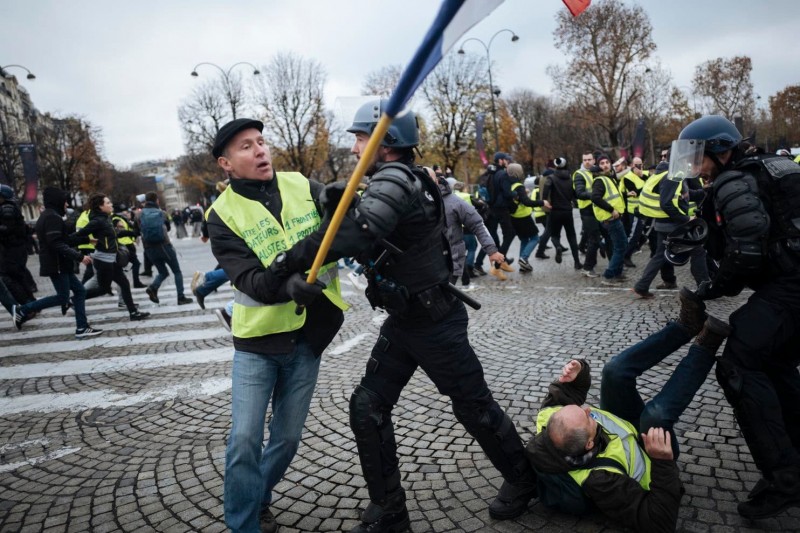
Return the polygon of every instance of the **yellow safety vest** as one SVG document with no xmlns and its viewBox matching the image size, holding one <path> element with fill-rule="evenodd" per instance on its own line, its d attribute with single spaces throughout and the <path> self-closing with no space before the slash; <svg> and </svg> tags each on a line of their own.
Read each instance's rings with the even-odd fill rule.
<svg viewBox="0 0 800 533">
<path fill-rule="evenodd" d="M 575 177 L 579 174 L 585 178 L 586 188 L 587 191 L 591 191 L 593 183 L 593 177 L 591 172 L 582 168 L 580 168 L 574 172 L 572 178 L 573 186 L 573 190 L 575 190 Z M 578 199 L 577 204 L 579 209 L 582 209 L 592 204 L 591 200 Z"/>
<path fill-rule="evenodd" d="M 625 203 L 620 193 L 618 186 L 614 184 L 613 180 L 606 176 L 600 175 L 595 178 L 603 181 L 605 188 L 605 192 L 602 199 L 607 202 L 621 215 L 625 210 Z M 596 205 L 593 205 L 593 210 L 595 217 L 598 221 L 603 222 L 612 218 L 612 214 Z"/>
<path fill-rule="evenodd" d="M 228 187 L 216 200 L 206 212 L 214 210 L 226 226 L 247 244 L 261 261 L 264 267 L 268 267 L 279 253 L 286 251 L 320 226 L 320 216 L 313 201 L 308 180 L 301 173 L 290 172 L 276 174 L 278 188 L 282 199 L 281 225 L 261 202 L 248 199 L 236 193 L 232 187 Z M 296 304 L 291 301 L 283 303 L 265 304 L 234 288 L 234 308 L 231 333 L 237 338 L 249 338 L 298 330 L 304 325 L 307 314 L 305 310 L 299 316 L 295 312 Z M 337 264 L 333 262 L 322 266 L 317 278 L 327 286 L 322 293 L 335 305 L 345 311 L 349 306 L 342 300 Z"/>
<path fill-rule="evenodd" d="M 80 229 L 86 226 L 89 222 L 89 217 L 90 211 L 88 210 L 84 210 L 76 221 L 76 230 Z M 77 245 L 79 249 L 92 251 L 95 250 L 95 245 L 91 243 Z M 93 235 L 89 235 L 89 239 L 94 239 Z"/>
<path fill-rule="evenodd" d="M 454 194 L 469 204 L 472 205 L 472 198 L 470 194 L 462 191 L 456 191 L 452 194 Z"/>
<path fill-rule="evenodd" d="M 794 158 L 794 162 L 800 164 L 800 155 L 798 155 L 798 156 Z"/>
<path fill-rule="evenodd" d="M 592 408 L 591 415 L 598 424 L 598 431 L 602 430 L 609 438 L 609 443 L 605 450 L 598 454 L 597 458 L 609 458 L 614 460 L 625 468 L 627 475 L 638 482 L 643 489 L 649 490 L 651 478 L 651 460 L 638 444 L 638 432 L 632 424 L 608 411 Z M 591 469 L 580 469 L 570 470 L 569 474 L 581 487 L 592 471 L 601 469 L 622 475 L 619 470 L 611 466 L 599 466 Z M 562 406 L 544 408 L 538 413 L 536 424 L 538 434 L 543 431 L 552 415 L 560 410 Z"/>
<path fill-rule="evenodd" d="M 636 189 L 642 189 L 645 182 L 645 180 L 640 177 L 634 172 L 631 170 L 622 177 L 621 183 L 625 183 L 624 179 L 627 179 L 634 183 Z M 637 212 L 639 207 L 639 197 L 626 197 L 627 205 L 627 212 L 633 214 Z"/>
<path fill-rule="evenodd" d="M 534 218 L 544 217 L 547 213 L 545 211 L 543 206 L 532 207 Z M 530 194 L 530 198 L 535 201 L 539 200 L 539 196 L 541 192 L 539 187 L 537 186 L 532 189 Z"/>
<path fill-rule="evenodd" d="M 640 214 L 647 217 L 659 219 L 668 217 L 661 207 L 660 202 L 660 195 L 653 190 L 667 174 L 667 170 L 666 171 L 650 176 L 646 181 L 640 195 L 639 210 Z"/>
<path fill-rule="evenodd" d="M 121 216 L 112 216 L 112 222 L 116 222 L 118 221 L 122 222 L 123 228 L 124 230 L 129 231 L 131 230 L 131 226 L 125 218 Z M 135 237 L 125 236 L 127 237 L 118 237 L 117 241 L 119 244 L 124 245 L 135 244 Z"/>
<path fill-rule="evenodd" d="M 519 201 L 515 199 L 514 202 L 516 206 L 516 210 L 510 215 L 514 218 L 525 218 L 530 216 L 533 211 L 532 207 L 519 203 Z M 519 182 L 514 182 L 511 186 L 512 193 L 516 189 L 523 186 L 523 184 Z"/>
</svg>

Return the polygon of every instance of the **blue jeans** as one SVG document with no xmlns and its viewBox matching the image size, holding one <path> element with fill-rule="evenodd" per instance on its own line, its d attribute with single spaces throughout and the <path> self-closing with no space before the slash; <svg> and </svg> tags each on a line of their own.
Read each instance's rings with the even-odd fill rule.
<svg viewBox="0 0 800 533">
<path fill-rule="evenodd" d="M 475 265 L 475 258 L 478 244 L 477 239 L 475 235 L 471 233 L 464 233 L 463 238 L 464 242 L 466 246 L 466 251 L 465 268 L 473 268 Z"/>
<path fill-rule="evenodd" d="M 180 299 L 184 297 L 183 277 L 174 247 L 170 244 L 163 244 L 153 247 L 145 248 L 145 254 L 155 266 L 158 272 L 151 285 L 154 289 L 158 290 L 165 279 L 170 275 L 166 265 L 169 265 L 175 277 L 175 283 L 177 291 L 177 298 Z"/>
<path fill-rule="evenodd" d="M 538 243 L 540 238 L 538 234 L 531 237 L 519 237 L 520 241 L 520 258 L 524 259 L 527 261 L 532 253 L 536 247 Z"/>
<path fill-rule="evenodd" d="M 66 305 L 69 301 L 70 290 L 73 294 L 72 303 L 76 319 L 76 328 L 79 330 L 85 329 L 88 325 L 85 310 L 85 304 L 86 290 L 81 282 L 73 272 L 64 272 L 59 274 L 49 276 L 52 283 L 56 291 L 56 295 L 51 295 L 28 303 L 18 307 L 24 315 L 28 315 L 32 312 L 36 312 L 48 308 L 57 306 Z"/>
<path fill-rule="evenodd" d="M 259 516 L 261 508 L 270 504 L 272 490 L 284 475 L 298 448 L 319 371 L 320 357 L 315 356 L 307 342 L 300 337 L 292 353 L 268 356 L 239 351 L 234 351 L 232 394 L 232 427 L 227 446 L 224 485 L 224 511 L 226 524 L 235 532 L 259 532 Z M 272 398 L 272 417 L 269 424 L 269 441 L 262 451 L 265 417 Z"/>
<path fill-rule="evenodd" d="M 229 278 L 223 269 L 219 269 L 206 272 L 204 276 L 204 283 L 198 286 L 196 289 L 197 294 L 204 297 L 209 295 L 212 292 L 225 283 L 229 281 Z"/>
<path fill-rule="evenodd" d="M 625 249 L 627 244 L 627 239 L 622 221 L 619 219 L 604 222 L 604 226 L 608 232 L 612 242 L 612 254 L 607 268 L 603 275 L 607 279 L 615 278 L 622 274 Z"/>
<path fill-rule="evenodd" d="M 636 379 L 646 371 L 662 361 L 690 340 L 692 335 L 677 322 L 670 322 L 664 328 L 617 355 L 603 367 L 601 386 L 601 409 L 607 410 L 633 423 L 642 433 L 653 427 L 661 427 L 670 432 L 675 459 L 680 454 L 673 427 L 704 381 L 715 362 L 715 354 L 708 349 L 693 343 L 662 389 L 646 405 L 636 389 Z"/>
</svg>

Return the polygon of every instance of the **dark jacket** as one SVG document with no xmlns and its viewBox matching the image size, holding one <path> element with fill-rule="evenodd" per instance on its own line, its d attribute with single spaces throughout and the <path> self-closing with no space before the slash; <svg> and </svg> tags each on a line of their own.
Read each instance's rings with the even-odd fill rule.
<svg viewBox="0 0 800 533">
<path fill-rule="evenodd" d="M 492 184 L 491 190 L 492 190 L 490 203 L 490 207 L 494 209 L 510 209 L 513 205 L 513 194 L 511 190 L 511 179 L 505 169 L 499 168 L 490 179 Z"/>
<path fill-rule="evenodd" d="M 26 245 L 28 232 L 23 215 L 17 203 L 13 200 L 4 200 L 0 207 L 0 246 L 5 247 L 19 247 Z"/>
<path fill-rule="evenodd" d="M 606 470 L 596 470 L 590 473 L 583 486 L 585 494 L 602 512 L 626 526 L 639 531 L 675 531 L 681 496 L 681 484 L 676 461 L 651 459 L 651 477 L 650 490 L 643 489 L 637 481 L 620 473 Z M 542 404 L 542 408 L 561 405 L 583 405 L 592 381 L 588 362 L 581 360 L 582 368 L 574 382 L 561 383 L 556 380 L 550 384 L 547 395 Z M 569 464 L 560 452 L 556 450 L 545 429 L 530 440 L 526 447 L 526 454 L 532 466 L 540 472 L 554 473 L 567 472 L 575 467 Z M 598 450 L 602 451 L 610 443 L 606 434 L 598 430 L 595 443 Z"/>
<path fill-rule="evenodd" d="M 126 230 L 116 231 L 108 214 L 100 211 L 91 211 L 87 225 L 80 229 L 70 236 L 74 240 L 81 244 L 88 243 L 90 234 L 96 239 L 95 248 L 97 251 L 109 253 L 116 253 L 118 248 L 117 237 L 137 237 L 136 232 Z"/>
<path fill-rule="evenodd" d="M 71 247 L 79 243 L 69 239 L 66 224 L 63 219 L 66 196 L 62 191 L 52 188 L 46 188 L 43 194 L 43 200 L 45 209 L 40 215 L 36 225 L 36 232 L 40 247 L 40 276 L 51 276 L 67 272 L 72 272 L 74 265 L 74 261 L 81 261 L 84 255 Z"/>
<path fill-rule="evenodd" d="M 237 290 L 259 301 L 268 304 L 282 301 L 280 292 L 274 289 L 273 276 L 244 241 L 225 225 L 214 209 L 208 212 L 207 225 L 213 254 Z M 321 355 L 338 331 L 344 319 L 342 311 L 324 297 L 318 297 L 307 309 L 306 322 L 300 330 L 251 338 L 234 338 L 234 347 L 238 350 L 267 355 L 284 354 L 293 351 L 298 336 L 303 335 L 317 355 Z M 282 203 L 277 184 L 281 174 L 277 173 L 274 179 L 269 181 L 238 179 L 230 179 L 230 186 L 235 193 L 249 199 L 261 202 L 280 223 Z M 312 198 L 317 198 L 323 187 L 319 182 L 310 181 Z"/>
<path fill-rule="evenodd" d="M 573 208 L 573 201 L 576 197 L 572 185 L 571 175 L 566 169 L 559 169 L 546 179 L 542 193 L 542 197 L 551 203 L 551 211 L 571 211 Z"/>
</svg>

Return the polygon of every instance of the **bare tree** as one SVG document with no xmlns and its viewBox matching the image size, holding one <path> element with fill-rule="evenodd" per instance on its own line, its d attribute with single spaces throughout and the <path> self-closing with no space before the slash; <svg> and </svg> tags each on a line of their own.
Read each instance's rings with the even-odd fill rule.
<svg viewBox="0 0 800 533">
<path fill-rule="evenodd" d="M 769 97 L 769 110 L 772 118 L 773 138 L 777 148 L 782 148 L 800 145 L 800 85 L 791 85 Z"/>
<path fill-rule="evenodd" d="M 189 152 L 198 153 L 209 153 L 213 146 L 213 142 L 217 132 L 222 125 L 240 115 L 247 109 L 244 95 L 244 89 L 240 78 L 232 75 L 228 77 L 222 75 L 220 79 L 203 83 L 194 89 L 191 95 L 181 105 L 178 110 L 178 115 L 184 137 L 185 146 Z"/>
<path fill-rule="evenodd" d="M 368 73 L 362 85 L 361 95 L 375 95 L 384 98 L 389 98 L 396 86 L 402 73 L 402 69 L 401 65 L 389 65 Z"/>
<path fill-rule="evenodd" d="M 619 135 L 628 122 L 628 108 L 639 96 L 638 85 L 641 81 L 641 63 L 647 60 L 657 47 L 651 38 L 652 28 L 649 18 L 640 5 L 627 6 L 619 0 L 605 0 L 592 5 L 578 17 L 573 17 L 563 9 L 557 15 L 558 26 L 554 33 L 556 47 L 566 55 L 568 60 L 566 67 L 550 66 L 548 70 L 557 89 L 576 113 L 575 120 L 581 127 L 593 125 L 598 127 L 605 133 L 605 139 L 598 139 L 598 144 L 611 151 L 617 148 Z"/>
<path fill-rule="evenodd" d="M 504 98 L 504 104 L 515 123 L 518 142 L 515 146 L 510 147 L 517 161 L 521 163 L 531 173 L 536 167 L 536 158 L 543 131 L 549 126 L 551 106 L 547 98 L 536 94 L 532 91 L 527 89 L 515 89 L 508 97 Z"/>
<path fill-rule="evenodd" d="M 448 54 L 422 84 L 422 92 L 431 115 L 425 141 L 425 151 L 430 154 L 426 159 L 436 161 L 446 167 L 455 168 L 459 155 L 464 153 L 470 146 L 474 146 L 475 128 L 475 114 L 488 108 L 488 79 L 485 58 L 476 54 Z"/>
<path fill-rule="evenodd" d="M 54 117 L 49 121 L 53 126 L 38 129 L 36 135 L 40 166 L 40 179 L 43 186 L 54 185 L 72 194 L 80 190 L 97 186 L 96 178 L 101 170 L 98 146 L 100 137 L 100 130 L 78 116 L 65 116 L 63 117 Z M 83 180 L 87 180 L 85 187 L 81 187 Z"/>
<path fill-rule="evenodd" d="M 750 76 L 752 69 L 751 59 L 747 56 L 738 56 L 730 59 L 718 58 L 707 61 L 696 67 L 692 83 L 697 94 L 703 98 L 706 108 L 709 112 L 721 114 L 732 120 L 738 116 L 748 119 L 752 118 L 755 106 L 754 102 L 753 87 Z"/>
<path fill-rule="evenodd" d="M 669 119 L 672 108 L 672 96 L 675 89 L 672 84 L 672 77 L 670 72 L 661 66 L 660 61 L 655 61 L 641 73 L 639 84 L 638 99 L 631 105 L 631 126 L 638 117 L 644 119 L 648 132 L 648 143 L 650 159 L 655 161 L 656 137 L 664 128 Z M 629 137 L 633 139 L 633 133 Z"/>
<path fill-rule="evenodd" d="M 327 76 L 324 69 L 318 62 L 290 53 L 280 53 L 262 70 L 262 75 L 257 78 L 255 99 L 265 120 L 265 136 L 274 148 L 274 156 L 277 162 L 308 177 L 314 177 L 326 162 L 328 147 L 328 128 L 324 110 L 324 88 Z"/>
</svg>

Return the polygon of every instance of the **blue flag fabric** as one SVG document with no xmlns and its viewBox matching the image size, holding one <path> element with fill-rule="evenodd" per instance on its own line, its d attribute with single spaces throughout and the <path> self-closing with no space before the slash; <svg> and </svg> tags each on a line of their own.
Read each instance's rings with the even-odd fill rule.
<svg viewBox="0 0 800 533">
<path fill-rule="evenodd" d="M 394 118 L 403 108 L 419 86 L 463 34 L 494 10 L 504 0 L 444 0 L 433 23 L 411 61 L 403 72 L 385 110 L 389 117 Z"/>
</svg>

